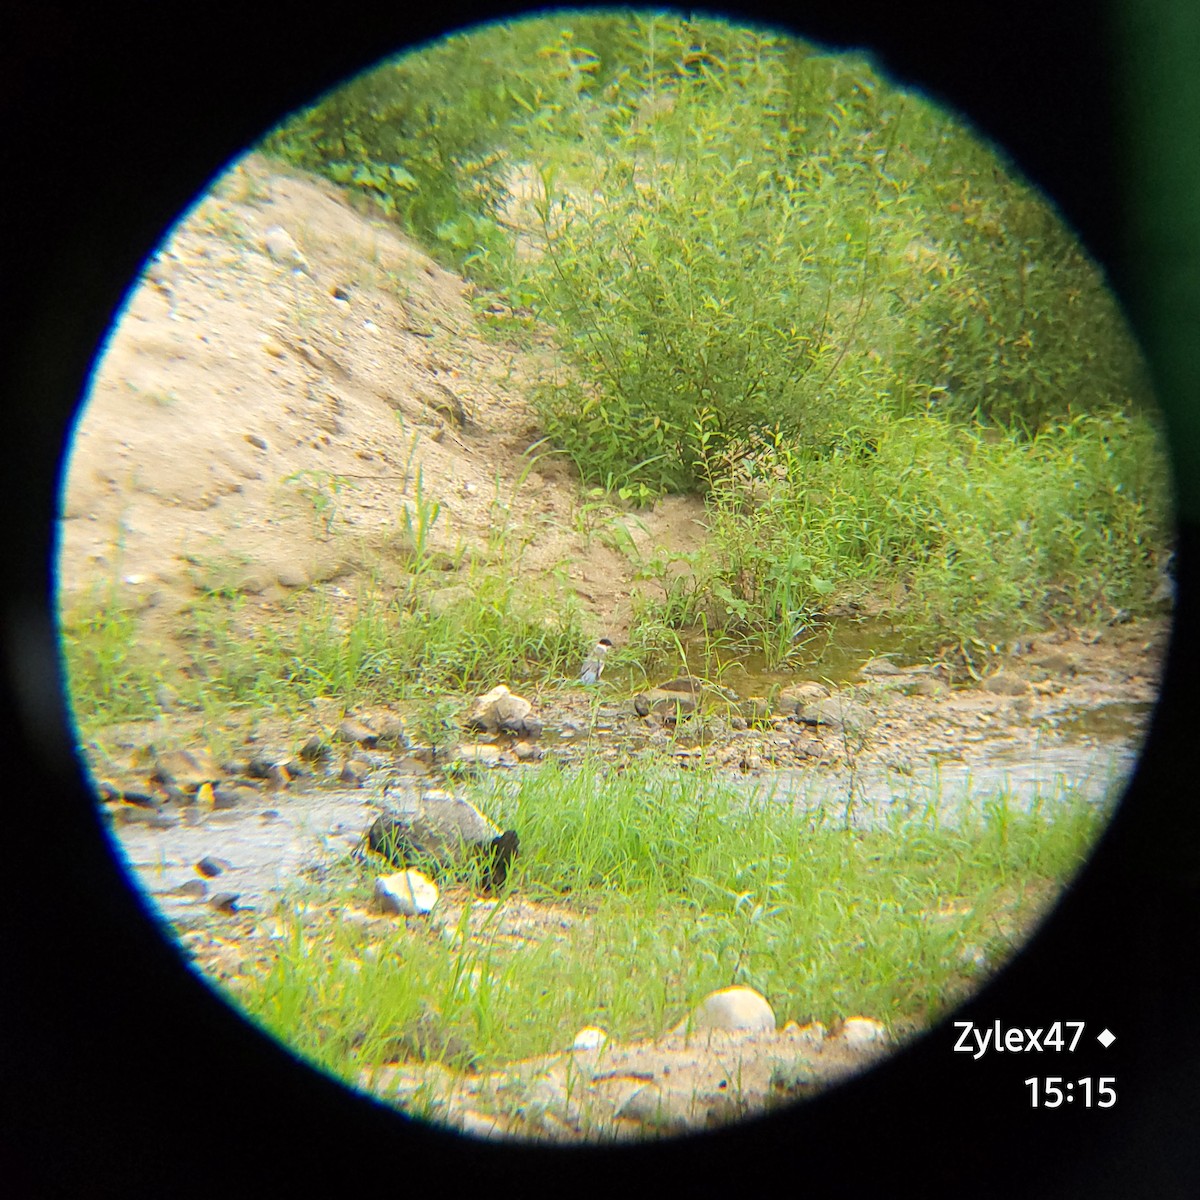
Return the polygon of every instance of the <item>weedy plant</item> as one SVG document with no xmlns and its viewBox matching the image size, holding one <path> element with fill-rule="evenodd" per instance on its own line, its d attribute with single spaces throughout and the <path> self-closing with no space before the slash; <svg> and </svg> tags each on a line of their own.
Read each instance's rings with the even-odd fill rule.
<svg viewBox="0 0 1200 1200">
<path fill-rule="evenodd" d="M 95 588 L 87 598 L 77 600 L 61 616 L 62 663 L 69 696 L 78 722 L 85 733 L 114 722 L 145 716 L 155 705 L 155 690 L 164 678 L 174 675 L 174 668 L 165 655 L 155 651 L 140 635 L 137 613 L 127 604 L 123 603 L 115 587 Z"/>
</svg>

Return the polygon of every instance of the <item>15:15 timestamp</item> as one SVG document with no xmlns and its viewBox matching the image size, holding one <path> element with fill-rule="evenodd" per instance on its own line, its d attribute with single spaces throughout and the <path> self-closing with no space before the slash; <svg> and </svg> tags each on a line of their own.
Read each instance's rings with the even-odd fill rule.
<svg viewBox="0 0 1200 1200">
<path fill-rule="evenodd" d="M 1112 1108 L 1116 1102 L 1115 1077 L 1100 1077 L 1094 1080 L 1090 1076 L 1071 1081 L 1060 1077 L 1031 1077 L 1022 1082 L 1031 1089 L 1031 1107 L 1055 1108 L 1065 1104 L 1074 1104 L 1078 1099 L 1081 1107 Z"/>
</svg>

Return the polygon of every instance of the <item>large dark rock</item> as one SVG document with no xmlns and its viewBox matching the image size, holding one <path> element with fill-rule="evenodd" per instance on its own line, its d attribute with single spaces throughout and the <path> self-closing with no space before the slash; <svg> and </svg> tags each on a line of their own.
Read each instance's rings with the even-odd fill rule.
<svg viewBox="0 0 1200 1200">
<path fill-rule="evenodd" d="M 419 795 L 389 796 L 394 802 L 399 798 L 398 811 L 385 813 L 375 820 L 367 833 L 367 845 L 394 865 L 407 867 L 432 863 L 447 869 L 474 857 L 481 863 L 483 885 L 489 890 L 496 890 L 505 882 L 511 861 L 518 851 L 519 839 L 515 831 L 502 831 L 466 800 L 441 791 L 430 791 Z"/>
<path fill-rule="evenodd" d="M 542 733 L 542 722 L 532 714 L 533 704 L 523 697 L 511 693 L 505 685 L 498 685 L 486 694 L 476 697 L 464 719 L 467 729 L 494 734 L 500 732 L 510 733 L 518 736 L 537 737 Z"/>
</svg>

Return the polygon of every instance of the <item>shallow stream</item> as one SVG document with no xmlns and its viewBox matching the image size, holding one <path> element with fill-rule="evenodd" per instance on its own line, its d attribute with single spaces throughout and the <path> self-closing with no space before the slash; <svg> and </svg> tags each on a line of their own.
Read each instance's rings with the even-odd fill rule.
<svg viewBox="0 0 1200 1200">
<path fill-rule="evenodd" d="M 304 870 L 334 863 L 352 851 L 379 810 L 380 782 L 388 773 L 381 768 L 366 787 L 356 789 L 295 781 L 286 794 L 252 807 L 190 815 L 166 827 L 123 823 L 115 836 L 128 868 L 165 915 L 183 929 L 208 919 L 213 895 L 235 893 L 238 907 L 267 910 L 285 887 L 297 881 Z M 1091 741 L 1049 745 L 1032 756 L 995 755 L 982 763 L 940 762 L 908 775 L 881 769 L 788 768 L 746 776 L 730 773 L 750 798 L 794 805 L 800 813 L 868 828 L 886 823 L 895 814 L 918 817 L 935 808 L 940 821 L 954 822 L 968 804 L 986 802 L 1003 794 L 1013 808 L 1027 809 L 1036 803 L 1052 804 L 1071 792 L 1098 803 L 1126 781 L 1137 757 L 1130 741 Z M 200 890 L 195 864 L 206 858 L 223 860 L 224 869 Z"/>
</svg>

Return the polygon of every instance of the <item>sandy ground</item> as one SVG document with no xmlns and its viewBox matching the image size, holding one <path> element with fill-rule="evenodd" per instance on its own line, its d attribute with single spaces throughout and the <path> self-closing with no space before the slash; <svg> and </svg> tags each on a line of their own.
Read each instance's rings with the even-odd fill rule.
<svg viewBox="0 0 1200 1200">
<path fill-rule="evenodd" d="M 581 492 L 572 464 L 538 445 L 541 433 L 524 393 L 531 378 L 564 370 L 545 342 L 522 348 L 507 343 L 472 314 L 470 285 L 438 266 L 390 225 L 356 210 L 333 185 L 249 156 L 181 221 L 137 282 L 97 369 L 70 448 L 62 502 L 60 584 L 65 605 L 114 583 L 157 636 L 169 635 L 180 611 L 207 589 L 243 591 L 267 612 L 293 590 L 338 580 L 352 593 L 354 578 L 373 570 L 385 584 L 402 569 L 405 507 L 416 518 L 419 500 L 441 506 L 429 542 L 448 551 L 464 546 L 484 554 L 498 529 L 506 531 L 509 549 L 521 544 L 520 569 L 546 578 L 560 565 L 596 628 L 618 637 L 627 629 L 635 587 L 630 558 L 591 534 L 606 520 L 622 519 L 640 553 L 674 554 L 695 548 L 705 536 L 701 503 L 674 497 L 635 515 L 597 507 Z"/>
</svg>

